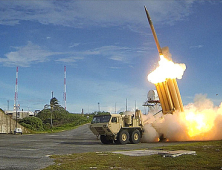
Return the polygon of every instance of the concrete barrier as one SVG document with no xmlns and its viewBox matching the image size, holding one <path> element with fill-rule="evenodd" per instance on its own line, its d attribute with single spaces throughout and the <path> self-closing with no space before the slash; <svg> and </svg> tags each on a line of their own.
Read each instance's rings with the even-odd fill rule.
<svg viewBox="0 0 222 170">
<path fill-rule="evenodd" d="M 4 133 L 8 134 L 10 133 L 14 133 L 14 129 L 16 128 L 16 121 L 11 118 L 11 116 L 7 115 L 1 110 L 0 111 L 0 133 Z M 30 133 L 30 131 L 24 127 L 22 126 L 18 123 L 17 124 L 17 128 L 21 128 L 23 133 Z"/>
</svg>

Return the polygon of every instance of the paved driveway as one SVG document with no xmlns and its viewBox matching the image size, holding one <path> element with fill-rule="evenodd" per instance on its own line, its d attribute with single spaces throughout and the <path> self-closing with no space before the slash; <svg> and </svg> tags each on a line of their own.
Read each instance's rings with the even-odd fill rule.
<svg viewBox="0 0 222 170">
<path fill-rule="evenodd" d="M 159 146 L 172 145 L 176 143 L 142 143 L 138 144 L 116 145 L 115 144 L 109 145 L 103 145 L 92 133 L 89 129 L 87 125 L 83 125 L 76 129 L 68 131 L 58 133 L 46 134 L 24 135 L 18 135 L 0 134 L 0 169 L 13 169 L 26 170 L 40 169 L 48 166 L 53 164 L 53 159 L 49 159 L 49 155 L 60 154 L 66 154 L 87 152 L 112 151 L 124 150 L 141 149 L 148 149 Z"/>
</svg>

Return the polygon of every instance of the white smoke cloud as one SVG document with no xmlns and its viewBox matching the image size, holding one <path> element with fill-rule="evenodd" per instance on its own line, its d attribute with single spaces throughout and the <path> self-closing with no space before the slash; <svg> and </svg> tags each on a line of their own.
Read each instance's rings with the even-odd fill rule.
<svg viewBox="0 0 222 170">
<path fill-rule="evenodd" d="M 150 124 L 145 124 L 144 127 L 144 131 L 143 136 L 141 142 L 157 142 L 159 137 L 159 136 L 155 128 Z"/>
<path fill-rule="evenodd" d="M 159 135 L 163 134 L 166 139 L 170 141 L 182 141 L 205 140 L 222 140 L 222 135 L 221 131 L 222 127 L 222 104 L 218 107 L 214 106 L 212 101 L 206 98 L 206 95 L 199 94 L 195 96 L 194 102 L 184 106 L 184 112 L 180 113 L 168 114 L 164 115 L 162 118 L 153 116 L 149 116 L 147 119 L 149 120 L 144 127 L 145 131 L 143 141 L 148 142 L 152 141 L 153 142 L 157 141 L 155 135 L 154 129 Z"/>
</svg>

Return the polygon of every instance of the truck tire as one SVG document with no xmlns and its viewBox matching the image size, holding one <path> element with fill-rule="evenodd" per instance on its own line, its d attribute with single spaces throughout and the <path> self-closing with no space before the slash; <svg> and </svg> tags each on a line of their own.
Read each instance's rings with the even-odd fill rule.
<svg viewBox="0 0 222 170">
<path fill-rule="evenodd" d="M 113 143 L 113 141 L 108 139 L 107 136 L 103 135 L 102 136 L 101 134 L 100 139 L 103 144 L 109 144 Z"/>
<path fill-rule="evenodd" d="M 127 130 L 121 130 L 118 135 L 118 143 L 123 144 L 127 144 L 129 141 L 129 134 Z"/>
<path fill-rule="evenodd" d="M 131 133 L 130 142 L 134 144 L 136 144 L 140 142 L 141 138 L 141 134 L 139 130 L 137 129 L 135 130 Z"/>
</svg>

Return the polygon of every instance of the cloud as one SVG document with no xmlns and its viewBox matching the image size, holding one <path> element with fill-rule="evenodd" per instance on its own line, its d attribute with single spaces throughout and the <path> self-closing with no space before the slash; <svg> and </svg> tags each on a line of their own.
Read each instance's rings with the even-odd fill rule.
<svg viewBox="0 0 222 170">
<path fill-rule="evenodd" d="M 25 46 L 11 47 L 15 50 L 5 54 L 5 57 L 0 57 L 0 63 L 1 63 L 5 66 L 9 66 L 30 67 L 30 65 L 35 64 L 52 61 L 58 62 L 62 62 L 68 64 L 72 64 L 89 57 L 101 57 L 117 62 L 127 64 L 131 64 L 133 59 L 142 55 L 146 53 L 150 49 L 142 47 L 136 48 L 132 48 L 125 46 L 119 46 L 113 45 L 107 46 L 103 46 L 87 50 L 78 50 L 77 48 L 73 51 L 71 47 L 69 51 L 62 52 L 58 51 L 53 52 L 39 45 L 35 44 L 30 41 Z M 77 46 L 80 44 L 78 43 L 74 43 L 73 46 Z"/>
<path fill-rule="evenodd" d="M 13 48 L 17 50 L 16 51 L 10 52 L 6 54 L 5 53 L 5 58 L 0 58 L 0 63 L 2 63 L 6 66 L 13 66 L 28 67 L 33 63 L 37 63 L 49 61 L 49 56 L 57 54 L 57 55 L 60 54 L 60 53 L 48 51 L 37 45 L 36 45 L 29 41 L 27 45 L 25 46 L 15 47 Z"/>
<path fill-rule="evenodd" d="M 120 67 L 108 67 L 111 69 L 115 69 L 116 70 L 120 69 Z"/>
<path fill-rule="evenodd" d="M 59 62 L 70 63 L 78 62 L 76 61 L 81 60 L 85 58 L 83 57 L 78 57 L 72 56 L 70 57 L 60 58 L 55 61 Z"/>
<path fill-rule="evenodd" d="M 69 48 L 71 48 L 76 47 L 80 45 L 80 43 L 74 43 L 69 46 Z"/>
<path fill-rule="evenodd" d="M 155 22 L 166 23 L 172 23 L 179 20 L 183 19 L 190 14 L 190 9 L 192 5 L 197 0 L 175 1 L 177 0 L 165 1 L 53 1 L 1 1 L 0 8 L 0 24 L 5 25 L 14 25 L 18 24 L 22 21 L 36 21 L 42 24 L 50 24 L 68 26 L 76 27 L 97 26 L 111 26 L 131 24 L 135 25 L 140 24 L 148 24 L 144 22 L 145 18 L 145 14 L 143 6 L 146 5 L 151 15 Z"/>
<path fill-rule="evenodd" d="M 191 46 L 188 48 L 194 49 L 192 48 L 197 49 L 204 47 L 202 46 L 204 45 L 197 45 L 195 46 Z"/>
<path fill-rule="evenodd" d="M 130 58 L 131 58 L 132 54 L 130 56 L 130 52 L 133 52 L 131 51 L 133 50 L 128 47 L 114 46 L 103 46 L 101 47 L 96 49 L 97 52 L 98 50 L 100 54 L 107 57 L 112 60 L 116 61 L 125 62 L 125 63 L 129 62 Z"/>
<path fill-rule="evenodd" d="M 101 56 L 114 61 L 125 63 L 130 63 L 132 59 L 138 55 L 137 53 L 138 49 L 132 49 L 128 47 L 116 46 L 103 46 L 89 50 L 81 51 L 76 50 L 74 51 L 61 52 L 57 51 L 58 52 L 52 52 L 44 48 L 29 41 L 26 46 L 13 47 L 16 51 L 12 51 L 5 54 L 5 57 L 0 58 L 0 63 L 3 63 L 4 66 L 11 66 L 28 67 L 32 64 L 34 64 L 46 62 L 54 60 L 54 61 L 59 62 L 63 62 L 69 64 L 71 64 L 84 59 L 88 57 L 96 56 L 101 57 Z M 50 56 L 54 56 L 53 58 Z M 140 51 L 142 50 L 141 48 Z"/>
<path fill-rule="evenodd" d="M 132 59 L 138 56 L 138 50 L 141 52 L 145 52 L 145 47 L 144 49 L 140 48 L 140 49 L 135 49 L 123 46 L 115 46 L 112 45 L 108 46 L 103 46 L 89 50 L 83 51 L 68 52 L 73 56 L 64 57 L 57 60 L 55 61 L 59 61 L 67 63 L 76 62 L 77 60 L 81 60 L 87 57 L 97 56 L 101 56 L 114 61 L 125 63 L 129 63 L 133 60 Z M 79 57 L 76 57 L 77 56 Z"/>
</svg>

